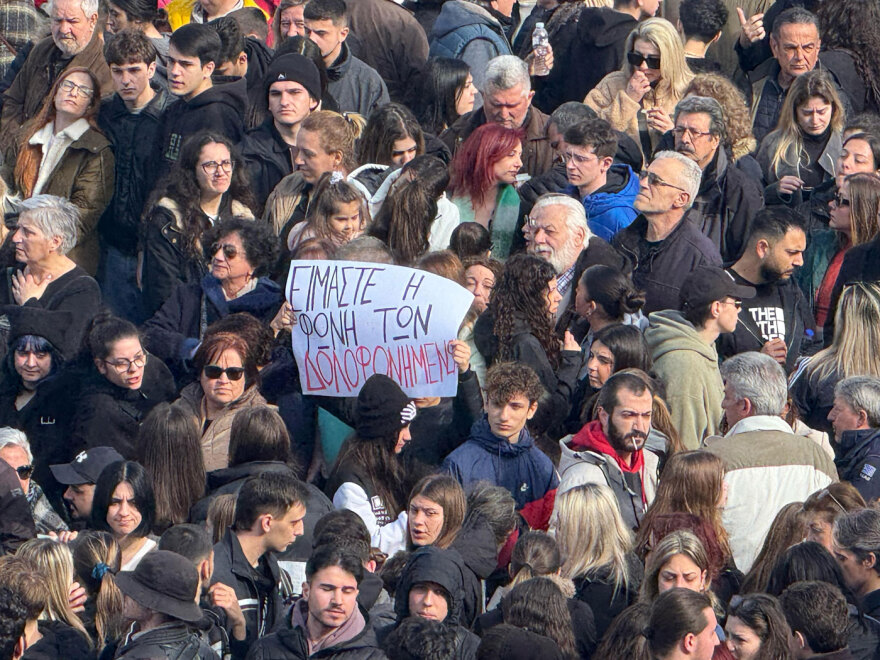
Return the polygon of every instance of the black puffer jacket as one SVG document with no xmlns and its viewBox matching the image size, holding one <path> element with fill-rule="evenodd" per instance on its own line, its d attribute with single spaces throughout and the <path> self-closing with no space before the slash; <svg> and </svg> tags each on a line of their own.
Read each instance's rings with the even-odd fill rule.
<svg viewBox="0 0 880 660">
<path fill-rule="evenodd" d="M 464 589 L 466 569 L 463 559 L 455 549 L 442 549 L 432 546 L 418 548 L 409 558 L 398 581 L 394 607 L 398 622 L 380 631 L 380 639 L 384 639 L 398 624 L 411 615 L 409 608 L 409 594 L 414 585 L 426 582 L 432 582 L 441 586 L 450 595 L 447 602 L 448 610 L 444 623 L 455 628 L 457 649 L 456 658 L 460 660 L 475 660 L 479 638 L 461 625 L 465 593 Z"/>
<path fill-rule="evenodd" d="M 142 216 L 147 199 L 156 184 L 158 148 L 161 138 L 165 110 L 176 99 L 154 82 L 152 86 L 157 95 L 137 113 L 129 111 L 124 102 L 117 94 L 102 102 L 98 119 L 99 126 L 112 144 L 115 158 L 115 174 L 114 193 L 98 224 L 98 231 L 102 241 L 129 256 L 136 256 Z"/>
<path fill-rule="evenodd" d="M 71 626 L 61 621 L 38 621 L 38 630 L 43 637 L 27 649 L 21 660 L 94 660 L 94 652 L 87 637 Z"/>
<path fill-rule="evenodd" d="M 554 65 L 547 77 L 535 78 L 536 92 L 533 104 L 544 112 L 551 113 L 561 104 L 568 101 L 582 102 L 588 93 L 606 74 L 620 69 L 624 56 L 624 44 L 629 32 L 639 24 L 632 16 L 603 6 L 603 8 L 585 8 L 572 20 L 563 25 L 550 40 L 554 55 Z"/>
<path fill-rule="evenodd" d="M 95 372 L 86 377 L 82 387 L 82 393 L 73 422 L 69 441 L 74 454 L 86 449 L 98 446 L 112 446 L 127 460 L 136 460 L 138 456 L 137 438 L 140 424 L 145 416 L 158 404 L 175 400 L 178 394 L 171 373 L 162 361 L 148 355 L 140 388 L 136 390 L 119 387 L 100 374 Z"/>
<path fill-rule="evenodd" d="M 275 632 L 257 641 L 251 648 L 247 656 L 247 660 L 305 660 L 309 658 L 323 658 L 337 660 L 384 660 L 387 656 L 380 650 L 374 627 L 366 611 L 360 610 L 365 620 L 365 625 L 362 631 L 352 639 L 316 652 L 309 655 L 307 634 L 301 627 L 292 625 L 292 618 L 288 612 Z"/>
<path fill-rule="evenodd" d="M 116 650 L 115 660 L 152 660 L 158 658 L 166 658 L 170 660 L 219 660 L 218 656 L 202 639 L 199 635 L 185 623 L 179 621 L 173 624 L 160 627 L 146 632 L 131 641 L 130 637 Z"/>
</svg>

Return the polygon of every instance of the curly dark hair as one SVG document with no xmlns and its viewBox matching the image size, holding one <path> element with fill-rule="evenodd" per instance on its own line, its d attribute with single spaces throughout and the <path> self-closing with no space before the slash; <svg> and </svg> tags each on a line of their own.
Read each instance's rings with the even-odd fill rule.
<svg viewBox="0 0 880 660">
<path fill-rule="evenodd" d="M 549 282 L 557 276 L 553 266 L 543 259 L 534 255 L 526 254 L 517 254 L 509 259 L 506 263 L 504 271 L 494 290 L 490 308 L 494 317 L 494 332 L 499 344 L 499 350 L 496 360 L 507 360 L 512 358 L 512 345 L 517 319 L 524 319 L 538 340 L 554 368 L 558 365 L 560 346 L 554 331 L 553 320 L 547 309 L 546 292 Z"/>
<path fill-rule="evenodd" d="M 227 219 L 221 220 L 206 233 L 204 242 L 205 258 L 210 260 L 213 255 L 212 249 L 222 238 L 231 234 L 238 234 L 243 246 L 246 260 L 253 268 L 254 276 L 259 277 L 267 274 L 278 258 L 278 240 L 270 231 L 267 224 L 243 217 L 234 217 Z"/>
<path fill-rule="evenodd" d="M 455 657 L 457 652 L 456 639 L 456 629 L 452 626 L 446 625 L 442 622 L 428 620 L 417 616 L 413 616 L 405 619 L 389 634 L 384 643 L 384 649 L 390 660 L 416 659 L 449 658 Z"/>
<path fill-rule="evenodd" d="M 877 30 L 877 26 L 880 22 L 880 5 L 874 0 L 825 0 L 820 3 L 817 11 L 821 32 L 823 49 L 842 49 L 853 57 L 858 73 L 866 87 L 871 105 L 875 107 L 880 104 L 880 62 L 877 57 L 880 52 L 880 34 Z"/>
<path fill-rule="evenodd" d="M 196 171 L 202 149 L 208 144 L 217 143 L 226 146 L 236 166 L 233 170 L 229 189 L 226 194 L 233 200 L 240 202 L 253 211 L 257 206 L 251 191 L 246 173 L 230 140 L 220 134 L 205 132 L 193 136 L 187 139 L 182 146 L 179 158 L 171 170 L 156 188 L 152 201 L 146 208 L 150 209 L 161 197 L 168 197 L 180 206 L 184 231 L 185 247 L 192 257 L 202 259 L 202 235 L 206 229 L 203 212 L 200 207 L 200 191 L 196 175 Z"/>
</svg>

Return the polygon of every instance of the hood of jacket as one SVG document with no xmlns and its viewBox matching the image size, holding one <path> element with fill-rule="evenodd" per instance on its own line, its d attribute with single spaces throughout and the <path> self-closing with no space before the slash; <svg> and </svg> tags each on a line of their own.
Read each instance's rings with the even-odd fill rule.
<svg viewBox="0 0 880 660">
<path fill-rule="evenodd" d="M 585 41 L 594 43 L 596 47 L 604 48 L 621 42 L 638 23 L 631 15 L 605 7 L 600 8 L 586 8 L 581 12 L 579 20 L 579 33 Z"/>
<path fill-rule="evenodd" d="M 717 354 L 714 344 L 710 345 L 705 342 L 692 324 L 685 319 L 681 311 L 673 310 L 665 310 L 649 314 L 649 325 L 645 332 L 645 339 L 655 362 L 661 357 L 673 351 L 680 350 L 688 350 L 693 351 L 704 357 L 708 361 L 717 364 Z"/>
<path fill-rule="evenodd" d="M 349 46 L 344 41 L 341 45 L 340 53 L 336 60 L 326 70 L 328 78 L 331 82 L 340 80 L 349 69 L 352 56 Z"/>
<path fill-rule="evenodd" d="M 444 3 L 431 31 L 431 38 L 440 38 L 464 26 L 474 24 L 484 24 L 498 31 L 503 31 L 503 26 L 490 12 L 474 3 L 463 0 L 449 0 Z"/>
<path fill-rule="evenodd" d="M 410 557 L 399 579 L 395 595 L 395 613 L 399 622 L 410 615 L 408 598 L 410 591 L 415 584 L 426 582 L 432 582 L 441 586 L 449 594 L 447 622 L 458 621 L 463 604 L 465 579 L 465 564 L 459 552 L 453 549 L 442 549 L 431 545 L 417 549 Z"/>
<path fill-rule="evenodd" d="M 605 192 L 601 189 L 583 199 L 583 203 L 588 219 L 594 215 L 599 215 L 615 208 L 632 208 L 632 203 L 639 191 L 640 184 L 638 178 L 629 165 L 615 164 L 608 170 L 609 177 L 613 176 L 620 177 L 622 184 L 618 190 Z"/>
<path fill-rule="evenodd" d="M 221 103 L 226 105 L 240 116 L 244 116 L 248 105 L 247 84 L 244 78 L 230 79 L 230 82 L 224 82 L 216 83 L 210 88 L 186 102 L 190 111 L 215 103 Z"/>
<path fill-rule="evenodd" d="M 476 443 L 488 452 L 502 456 L 514 457 L 527 452 L 534 446 L 534 440 L 525 426 L 520 433 L 518 442 L 514 444 L 492 433 L 487 417 L 485 415 L 482 419 L 476 422 L 471 429 L 469 440 Z"/>
<path fill-rule="evenodd" d="M 296 476 L 295 472 L 285 463 L 278 461 L 253 461 L 235 466 L 212 471 L 207 474 L 207 481 L 208 491 L 213 491 L 234 482 L 264 473 L 281 473 Z"/>
</svg>

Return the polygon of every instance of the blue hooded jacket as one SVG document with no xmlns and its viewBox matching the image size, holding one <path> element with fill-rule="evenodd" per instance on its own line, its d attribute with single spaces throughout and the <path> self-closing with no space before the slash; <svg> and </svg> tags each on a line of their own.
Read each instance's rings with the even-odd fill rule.
<svg viewBox="0 0 880 660">
<path fill-rule="evenodd" d="M 628 164 L 614 164 L 609 170 L 609 176 L 617 175 L 625 180 L 623 187 L 617 192 L 597 192 L 581 198 L 575 185 L 568 185 L 562 192 L 581 200 L 587 216 L 589 228 L 593 234 L 609 242 L 618 231 L 626 227 L 634 220 L 638 213 L 632 206 L 640 187 L 639 179 Z"/>
<path fill-rule="evenodd" d="M 537 447 L 527 428 L 521 431 L 518 443 L 512 445 L 506 439 L 493 435 L 486 416 L 475 423 L 467 441 L 447 456 L 440 469 L 453 475 L 465 488 L 478 481 L 484 480 L 507 489 L 515 500 L 517 510 L 544 508 L 544 501 L 548 501 L 551 512 L 558 478 L 551 460 Z"/>
</svg>

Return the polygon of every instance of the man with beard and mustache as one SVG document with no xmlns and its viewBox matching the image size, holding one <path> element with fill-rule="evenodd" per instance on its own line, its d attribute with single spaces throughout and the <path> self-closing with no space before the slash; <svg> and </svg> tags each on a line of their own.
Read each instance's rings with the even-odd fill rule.
<svg viewBox="0 0 880 660">
<path fill-rule="evenodd" d="M 721 335 L 717 342 L 718 353 L 724 359 L 746 351 L 758 351 L 774 357 L 790 374 L 814 330 L 814 323 L 809 304 L 792 276 L 797 268 L 803 264 L 803 253 L 806 247 L 806 233 L 798 217 L 786 207 L 774 206 L 762 210 L 755 217 L 743 256 L 727 269 L 738 284 L 755 287 L 756 297 L 745 300 L 734 332 Z"/>
<path fill-rule="evenodd" d="M 4 147 L 16 135 L 18 127 L 35 116 L 48 95 L 50 89 L 61 73 L 67 68 L 80 66 L 90 69 L 98 79 L 101 88 L 94 93 L 111 93 L 113 88 L 109 68 L 103 56 L 103 42 L 96 27 L 98 18 L 98 0 L 54 0 L 48 4 L 51 21 L 51 36 L 40 41 L 33 47 L 22 68 L 3 97 L 2 115 L 0 115 L 0 133 Z"/>
<path fill-rule="evenodd" d="M 763 205 L 763 191 L 759 184 L 734 165 L 729 156 L 727 136 L 722 107 L 715 98 L 691 96 L 682 100 L 675 108 L 673 136 L 676 151 L 697 163 L 702 171 L 700 188 L 687 215 L 716 246 L 725 262 L 733 261 L 741 256 L 753 217 Z"/>
<path fill-rule="evenodd" d="M 724 436 L 707 438 L 705 445 L 707 450 L 721 458 L 725 466 L 724 480 L 728 495 L 722 511 L 722 521 L 729 534 L 729 543 L 737 569 L 748 572 L 777 513 L 788 503 L 803 500 L 838 479 L 834 462 L 817 441 L 795 434 L 782 416 L 789 396 L 786 377 L 781 366 L 769 356 L 755 352 L 746 352 L 730 358 L 721 365 L 724 393 L 722 404 L 723 414 L 731 428 Z"/>
<path fill-rule="evenodd" d="M 624 258 L 603 239 L 593 235 L 588 226 L 583 206 L 573 198 L 560 193 L 551 193 L 540 196 L 535 203 L 523 228 L 527 252 L 542 258 L 553 266 L 557 274 L 557 290 L 562 297 L 556 312 L 556 328 L 562 334 L 576 317 L 574 307 L 575 299 L 574 290 L 582 272 L 590 266 L 601 264 L 623 270 L 627 267 Z"/>
<path fill-rule="evenodd" d="M 586 424 L 578 433 L 567 436 L 560 441 L 561 451 L 559 470 L 561 479 L 558 494 L 580 485 L 594 483 L 608 485 L 616 495 L 624 521 L 633 529 L 637 528 L 656 491 L 659 463 L 658 455 L 644 446 L 651 430 L 654 390 L 642 376 L 625 371 L 612 375 L 603 386 L 597 402 L 597 419 Z"/>
</svg>

